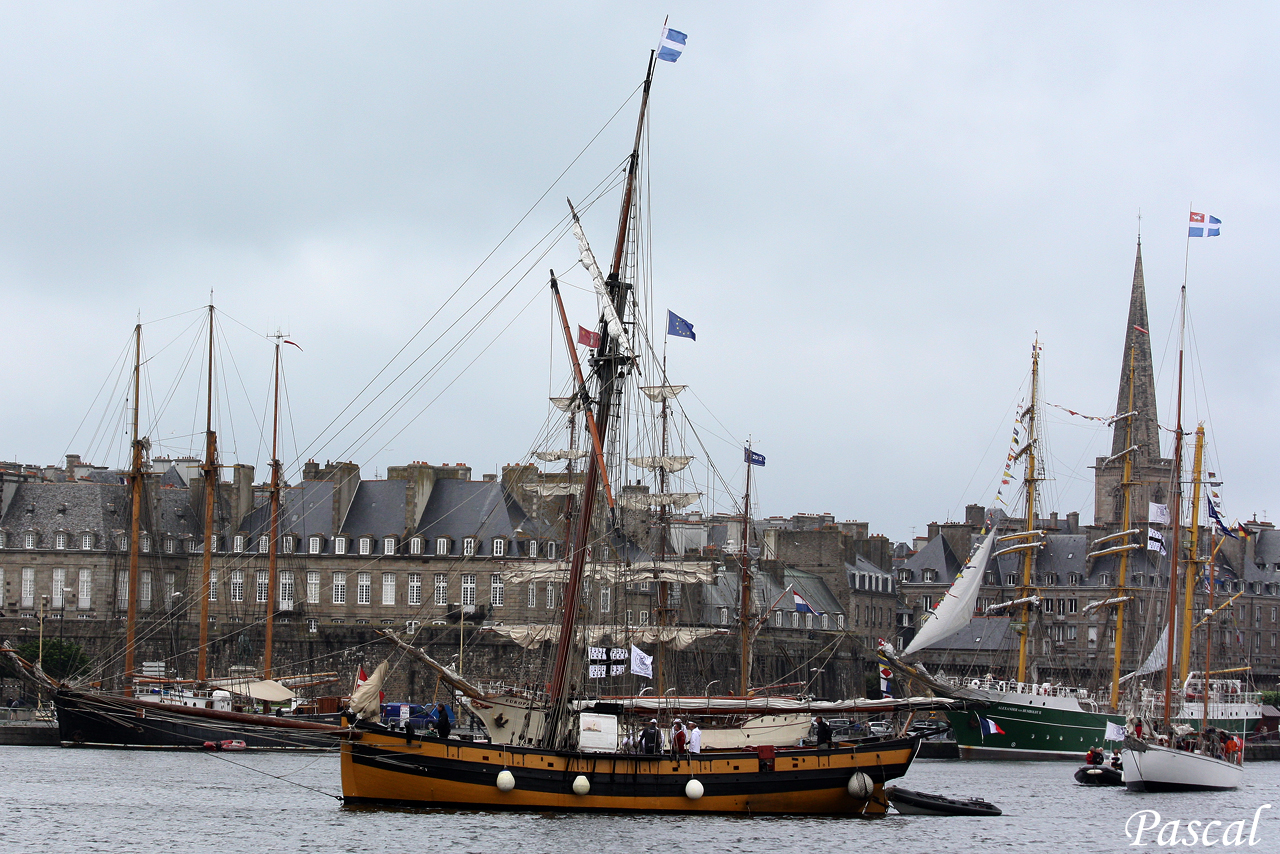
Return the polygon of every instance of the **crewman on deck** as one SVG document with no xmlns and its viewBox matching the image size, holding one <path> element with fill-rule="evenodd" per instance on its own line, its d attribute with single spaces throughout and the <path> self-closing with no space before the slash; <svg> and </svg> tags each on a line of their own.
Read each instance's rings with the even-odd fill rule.
<svg viewBox="0 0 1280 854">
<path fill-rule="evenodd" d="M 691 754 L 700 754 L 701 750 L 701 740 L 702 736 L 700 727 L 697 721 L 691 721 L 692 727 L 689 737 L 688 747 Z"/>
<path fill-rule="evenodd" d="M 639 737 L 640 747 L 640 752 L 644 754 L 658 754 L 659 750 L 661 737 L 657 727 L 657 720 L 652 718 L 647 727 L 641 732 Z"/>
</svg>

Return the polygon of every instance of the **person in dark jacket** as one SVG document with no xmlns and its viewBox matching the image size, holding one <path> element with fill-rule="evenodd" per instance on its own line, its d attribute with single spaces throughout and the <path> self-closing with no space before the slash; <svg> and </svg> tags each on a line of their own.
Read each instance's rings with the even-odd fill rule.
<svg viewBox="0 0 1280 854">
<path fill-rule="evenodd" d="M 832 730 L 830 725 L 826 722 L 822 716 L 815 717 L 816 737 L 816 745 L 820 748 L 824 746 L 830 748 L 832 745 Z"/>
<path fill-rule="evenodd" d="M 654 718 L 640 734 L 640 752 L 643 754 L 658 754 L 660 747 L 661 737 L 657 727 L 657 722 Z"/>
<path fill-rule="evenodd" d="M 451 730 L 451 725 L 446 705 L 440 702 L 437 707 L 437 711 L 435 725 L 438 737 L 444 739 L 449 738 Z"/>
</svg>

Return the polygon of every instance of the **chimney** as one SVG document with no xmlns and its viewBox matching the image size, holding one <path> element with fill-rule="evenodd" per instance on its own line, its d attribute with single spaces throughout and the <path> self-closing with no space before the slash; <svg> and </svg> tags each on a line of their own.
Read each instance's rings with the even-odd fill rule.
<svg viewBox="0 0 1280 854">
<path fill-rule="evenodd" d="M 235 527 L 239 527 L 245 518 L 254 508 L 254 465 L 236 464 L 233 467 L 232 485 L 233 499 L 233 516 Z"/>
</svg>

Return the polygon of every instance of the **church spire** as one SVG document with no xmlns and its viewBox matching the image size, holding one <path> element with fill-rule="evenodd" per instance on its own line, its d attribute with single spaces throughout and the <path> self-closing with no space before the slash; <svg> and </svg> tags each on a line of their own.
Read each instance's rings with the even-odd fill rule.
<svg viewBox="0 0 1280 854">
<path fill-rule="evenodd" d="M 1138 447 L 1134 462 L 1159 460 L 1160 452 L 1154 379 L 1145 291 L 1140 237 L 1135 262 L 1128 321 L 1122 358 L 1116 415 L 1128 412 L 1129 399 L 1130 353 L 1135 346 L 1133 409 L 1137 412 L 1133 426 L 1133 441 Z M 1125 451 L 1125 423 L 1119 420 L 1114 426 L 1112 456 Z"/>
</svg>

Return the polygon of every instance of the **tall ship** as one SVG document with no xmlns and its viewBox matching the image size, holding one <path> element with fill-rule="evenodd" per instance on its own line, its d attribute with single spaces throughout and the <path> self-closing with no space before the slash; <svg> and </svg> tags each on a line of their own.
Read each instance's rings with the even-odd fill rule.
<svg viewBox="0 0 1280 854">
<path fill-rule="evenodd" d="M 1022 519 L 991 510 L 967 562 L 900 656 L 890 651 L 893 663 L 941 695 L 990 703 L 984 711 L 946 711 L 963 759 L 1078 759 L 1089 749 L 1112 741 L 1117 747 L 1131 714 L 1157 720 L 1168 710 L 1174 722 L 1200 723 L 1238 734 L 1252 730 L 1261 717 L 1260 699 L 1239 670 L 1204 674 L 1190 669 L 1191 630 L 1198 620 L 1193 603 L 1218 552 L 1199 535 L 1203 477 L 1199 453 L 1192 477 L 1191 524 L 1169 532 L 1171 560 L 1155 547 L 1163 545 L 1163 501 L 1182 502 L 1181 466 L 1160 457 L 1139 243 L 1122 375 L 1110 456 L 1097 461 L 1098 497 L 1114 515 L 1113 532 L 1086 542 L 1076 537 L 1071 548 L 1085 551 L 1083 572 L 1071 585 L 1080 588 L 1084 578 L 1096 579 L 1095 596 L 1079 610 L 1088 623 L 1067 623 L 1055 610 L 1057 578 L 1039 564 L 1052 553 L 1051 532 L 1037 509 L 1038 487 L 1045 477 L 1040 466 L 1040 344 L 1033 347 L 1028 398 L 1019 410 L 1003 482 L 1015 464 L 1022 463 Z M 954 638 L 995 633 L 1007 623 L 1007 669 L 959 675 L 969 665 Z M 1093 667 L 1077 669 L 1072 682 L 1062 682 L 1063 662 L 1055 659 L 1068 626 L 1088 632 L 1089 648 L 1099 651 Z M 1169 667 L 1179 688 L 1167 696 L 1145 679 Z M 953 647 L 945 664 L 934 660 L 933 674 L 917 662 L 921 654 L 934 647 Z M 1170 644 L 1163 614 L 1176 613 L 1181 630 Z M 1004 602 L 979 596 L 1003 581 Z M 1178 587 L 1177 556 L 1185 550 L 1188 569 Z M 1180 434 L 1173 455 L 1182 456 Z M 1139 667 L 1130 663 L 1149 650 Z M 1040 671 L 1059 677 L 1039 678 Z M 1149 500 L 1140 506 L 1138 493 Z"/>
</svg>

